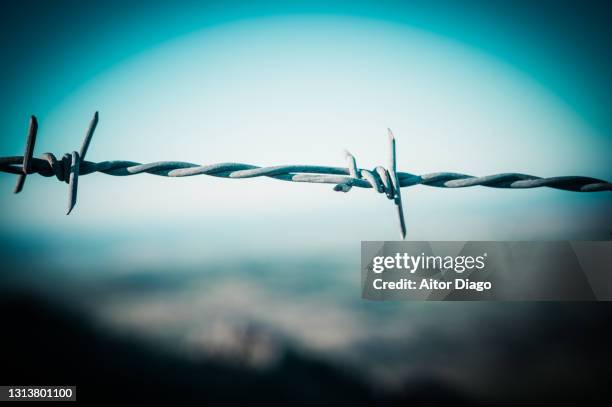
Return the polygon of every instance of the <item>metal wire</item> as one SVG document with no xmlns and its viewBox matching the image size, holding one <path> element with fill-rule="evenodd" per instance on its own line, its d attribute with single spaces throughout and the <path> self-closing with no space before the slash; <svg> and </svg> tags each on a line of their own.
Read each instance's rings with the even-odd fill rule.
<svg viewBox="0 0 612 407">
<path fill-rule="evenodd" d="M 69 183 L 68 215 L 76 204 L 79 176 L 98 172 L 114 176 L 130 176 L 144 173 L 168 177 L 183 177 L 201 175 L 238 179 L 259 177 L 263 176 L 285 181 L 298 182 L 334 184 L 334 191 L 348 192 L 352 187 L 371 188 L 393 200 L 398 212 L 401 238 L 405 237 L 406 231 L 400 192 L 400 188 L 421 185 L 443 188 L 458 188 L 480 186 L 495 188 L 522 189 L 544 187 L 579 192 L 612 191 L 612 183 L 595 178 L 580 176 L 564 176 L 544 178 L 520 173 L 503 173 L 478 177 L 459 173 L 441 172 L 418 175 L 397 171 L 395 144 L 395 138 L 389 129 L 390 152 L 389 169 L 379 166 L 371 170 L 357 168 L 355 157 L 346 151 L 347 167 L 339 167 L 304 165 L 284 165 L 264 167 L 240 163 L 223 163 L 204 165 L 178 161 L 162 161 L 143 164 L 131 161 L 108 161 L 96 162 L 86 161 L 85 157 L 98 121 L 97 111 L 90 123 L 79 152 L 75 151 L 64 155 L 60 161 L 52 153 L 43 153 L 40 158 L 34 158 L 33 154 L 38 126 L 36 118 L 31 116 L 24 155 L 0 157 L 0 172 L 15 174 L 19 175 L 14 192 L 18 193 L 22 190 L 27 174 L 37 174 L 47 177 L 55 176 L 59 180 Z"/>
</svg>

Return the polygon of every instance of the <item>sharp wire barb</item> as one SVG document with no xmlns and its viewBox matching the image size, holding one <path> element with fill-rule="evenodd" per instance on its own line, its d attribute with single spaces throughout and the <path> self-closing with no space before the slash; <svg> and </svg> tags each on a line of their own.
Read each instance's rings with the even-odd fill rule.
<svg viewBox="0 0 612 407">
<path fill-rule="evenodd" d="M 442 172 L 418 175 L 397 171 L 397 158 L 395 137 L 389 128 L 388 133 L 390 148 L 389 169 L 379 166 L 371 170 L 358 168 L 355 157 L 346 150 L 345 154 L 347 167 L 338 167 L 307 165 L 288 165 L 268 167 L 259 167 L 255 165 L 231 162 L 206 165 L 202 165 L 178 161 L 163 161 L 144 164 L 131 161 L 108 161 L 96 162 L 86 161 L 85 158 L 99 119 L 98 111 L 91 120 L 81 146 L 80 152 L 74 151 L 64 155 L 60 161 L 51 153 L 43 153 L 40 158 L 34 158 L 33 154 L 38 127 L 36 116 L 31 116 L 24 155 L 0 157 L 0 172 L 16 174 L 18 178 L 14 192 L 18 193 L 22 190 L 27 175 L 36 173 L 45 177 L 55 176 L 58 180 L 68 182 L 68 215 L 76 205 L 79 177 L 97 172 L 115 176 L 130 176 L 144 173 L 168 177 L 183 177 L 201 175 L 238 179 L 260 177 L 268 177 L 283 181 L 334 184 L 334 191 L 349 192 L 353 187 L 370 188 L 379 193 L 384 193 L 388 199 L 393 200 L 398 214 L 401 239 L 406 237 L 406 228 L 402 204 L 401 188 L 419 185 L 442 188 L 460 188 L 476 186 L 509 189 L 522 189 L 546 187 L 575 192 L 589 192 L 612 191 L 612 183 L 596 178 L 581 176 L 561 176 L 544 178 L 520 173 L 503 173 L 477 177 L 460 173 Z"/>
<path fill-rule="evenodd" d="M 69 215 L 72 210 L 76 204 L 77 196 L 78 180 L 80 169 L 80 157 L 78 152 L 73 151 L 71 155 L 71 165 L 69 179 L 69 194 L 68 207 L 66 215 Z"/>
<path fill-rule="evenodd" d="M 31 165 L 36 139 L 38 127 L 38 123 L 36 118 L 33 114 L 30 119 L 29 127 L 28 132 L 26 139 L 26 143 L 24 155 L 22 161 L 22 173 L 18 175 L 18 178 L 14 189 L 14 193 L 19 193 L 23 188 L 27 176 L 31 171 Z"/>
<path fill-rule="evenodd" d="M 98 122 L 99 116 L 98 112 L 96 111 L 90 123 L 85 136 L 83 140 L 79 155 L 81 160 L 84 160 L 92 138 Z"/>
<path fill-rule="evenodd" d="M 406 235 L 406 227 L 402 203 L 401 190 L 399 179 L 397 175 L 396 143 L 395 138 L 390 128 L 388 130 L 388 134 L 390 145 L 390 168 L 389 173 L 393 187 L 394 202 L 396 207 L 400 229 L 400 235 L 402 240 L 404 240 Z"/>
</svg>

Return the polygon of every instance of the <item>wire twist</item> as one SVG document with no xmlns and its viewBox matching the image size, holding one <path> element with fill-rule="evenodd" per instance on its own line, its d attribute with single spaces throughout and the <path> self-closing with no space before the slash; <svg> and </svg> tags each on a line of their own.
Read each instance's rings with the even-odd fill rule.
<svg viewBox="0 0 612 407">
<path fill-rule="evenodd" d="M 397 210 L 401 237 L 405 239 L 406 229 L 402 205 L 401 188 L 420 185 L 444 188 L 459 188 L 477 186 L 511 189 L 522 189 L 544 187 L 579 192 L 612 191 L 612 183 L 591 177 L 577 176 L 564 176 L 544 178 L 520 173 L 504 173 L 478 177 L 459 173 L 441 172 L 418 175 L 397 171 L 395 138 L 389 128 L 388 132 L 390 147 L 389 168 L 378 166 L 371 170 L 357 168 L 355 157 L 346 150 L 347 167 L 339 167 L 304 165 L 286 165 L 263 167 L 240 163 L 221 163 L 209 165 L 202 165 L 178 161 L 163 161 L 144 164 L 131 161 L 112 161 L 92 162 L 84 160 L 99 119 L 97 111 L 90 122 L 79 151 L 64 154 L 60 161 L 51 153 L 43 153 L 39 159 L 33 157 L 38 127 L 38 123 L 35 116 L 31 116 L 26 142 L 24 156 L 0 157 L 0 172 L 18 174 L 18 179 L 13 192 L 18 193 L 23 189 L 27 175 L 38 174 L 47 177 L 55 176 L 58 180 L 68 183 L 68 200 L 67 215 L 71 212 L 76 204 L 79 176 L 98 172 L 115 176 L 129 176 L 144 173 L 168 177 L 183 177 L 201 175 L 239 179 L 261 177 L 267 177 L 285 181 L 334 184 L 333 190 L 341 192 L 349 192 L 353 187 L 370 188 L 392 200 Z"/>
</svg>

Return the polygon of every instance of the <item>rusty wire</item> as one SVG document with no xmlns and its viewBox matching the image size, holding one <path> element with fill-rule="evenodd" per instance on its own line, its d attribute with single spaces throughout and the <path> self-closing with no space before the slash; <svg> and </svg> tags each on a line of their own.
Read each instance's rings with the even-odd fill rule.
<svg viewBox="0 0 612 407">
<path fill-rule="evenodd" d="M 24 155 L 0 157 L 0 172 L 19 174 L 14 192 L 18 193 L 23 189 L 27 175 L 38 174 L 47 177 L 55 176 L 59 180 L 69 184 L 69 191 L 67 215 L 71 212 L 76 203 L 79 176 L 98 172 L 115 176 L 126 176 L 144 173 L 168 177 L 181 177 L 201 175 L 238 179 L 260 177 L 264 176 L 284 181 L 335 184 L 334 191 L 348 192 L 352 187 L 371 188 L 393 200 L 397 210 L 401 237 L 405 239 L 406 231 L 401 198 L 400 188 L 418 185 L 446 188 L 459 188 L 477 186 L 497 188 L 520 189 L 544 187 L 579 192 L 612 191 L 612 183 L 595 178 L 580 176 L 564 176 L 544 178 L 520 173 L 504 173 L 478 177 L 459 173 L 441 172 L 418 175 L 397 171 L 395 139 L 390 129 L 388 130 L 390 146 L 389 169 L 379 166 L 372 170 L 358 169 L 354 155 L 346 151 L 347 167 L 339 167 L 304 165 L 284 165 L 264 167 L 240 163 L 221 163 L 206 165 L 177 161 L 162 161 L 143 164 L 137 162 L 120 160 L 96 162 L 86 161 L 85 157 L 98 122 L 98 112 L 96 112 L 89 125 L 79 152 L 75 151 L 65 154 L 60 161 L 51 153 L 43 153 L 39 159 L 33 157 L 38 127 L 38 123 L 35 116 L 31 116 Z"/>
</svg>

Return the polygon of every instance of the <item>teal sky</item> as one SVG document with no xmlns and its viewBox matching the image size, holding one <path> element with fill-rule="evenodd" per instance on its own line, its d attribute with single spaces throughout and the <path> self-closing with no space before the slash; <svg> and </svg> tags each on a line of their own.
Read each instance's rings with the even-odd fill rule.
<svg viewBox="0 0 612 407">
<path fill-rule="evenodd" d="M 36 113 L 42 123 L 36 152 L 51 151 L 57 154 L 76 149 L 93 111 L 100 110 L 101 120 L 88 157 L 93 160 L 126 159 L 137 161 L 180 160 L 201 163 L 233 161 L 264 165 L 296 163 L 343 166 L 342 149 L 353 151 L 362 167 L 386 164 L 386 126 L 397 134 L 400 170 L 416 173 L 455 171 L 479 175 L 515 171 L 544 176 L 577 174 L 612 179 L 609 155 L 612 146 L 609 117 L 603 109 L 609 97 L 607 34 L 596 9 L 555 3 L 555 8 L 517 3 L 510 7 L 473 2 L 442 2 L 436 7 L 419 2 L 404 4 L 391 2 L 258 4 L 232 2 L 221 5 L 196 4 L 107 7 L 100 4 L 51 6 L 43 2 L 34 7 L 8 10 L 2 46 L 7 61 L 0 84 L 5 88 L 1 146 L 5 155 L 21 154 L 28 114 Z M 7 193 L 1 197 L 7 233 L 24 226 L 34 229 L 61 227 L 76 235 L 94 231 L 99 237 L 127 227 L 151 240 L 149 250 L 165 243 L 154 240 L 161 232 L 200 238 L 217 246 L 239 245 L 245 253 L 297 241 L 306 250 L 358 247 L 359 240 L 394 239 L 397 234 L 392 204 L 368 191 L 351 191 L 348 195 L 333 193 L 328 186 L 289 184 L 268 180 L 229 181 L 202 177 L 174 180 L 143 176 L 119 179 L 94 174 L 81 180 L 78 209 L 67 219 L 64 215 L 65 185 L 31 176 L 22 196 L 9 194 L 14 177 L 4 176 L 0 182 Z M 528 239 L 610 238 L 610 194 L 578 194 L 553 190 L 503 191 L 478 188 L 455 191 L 418 187 L 404 190 L 410 239 Z M 581 19 L 590 17 L 588 28 Z"/>
<path fill-rule="evenodd" d="M 599 127 L 609 126 L 611 122 L 604 106 L 610 104 L 609 88 L 611 81 L 609 71 L 611 52 L 607 46 L 610 36 L 608 24 L 609 11 L 603 2 L 586 4 L 572 1 L 538 2 L 518 1 L 499 3 L 483 1 L 332 1 L 250 2 L 229 0 L 221 3 L 184 1 L 179 4 L 164 1 L 119 3 L 122 7 L 114 7 L 112 2 L 89 2 L 63 1 L 51 3 L 44 1 L 30 1 L 3 5 L 3 34 L 0 40 L 5 55 L 1 82 L 6 96 L 10 95 L 15 114 L 21 114 L 22 103 L 14 103 L 21 98 L 27 111 L 34 109 L 40 114 L 87 80 L 126 58 L 169 40 L 196 30 L 242 19 L 300 14 L 366 17 L 415 27 L 464 42 L 527 72 Z"/>
</svg>

